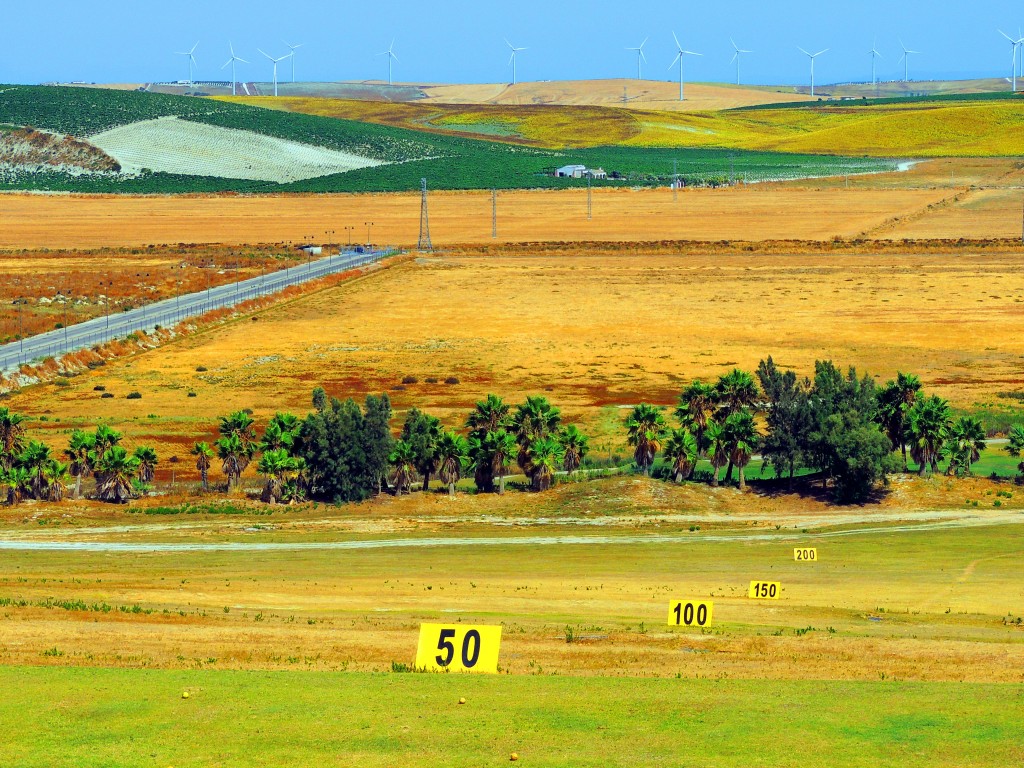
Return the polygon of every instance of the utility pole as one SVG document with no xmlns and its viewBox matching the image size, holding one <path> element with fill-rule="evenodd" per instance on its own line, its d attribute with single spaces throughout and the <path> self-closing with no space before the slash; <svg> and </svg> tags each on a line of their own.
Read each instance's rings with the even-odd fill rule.
<svg viewBox="0 0 1024 768">
<path fill-rule="evenodd" d="M 366 222 L 364 226 L 367 226 L 367 247 L 371 246 L 371 236 L 372 226 L 375 224 L 372 222 Z"/>
<path fill-rule="evenodd" d="M 432 252 L 432 245 L 429 227 L 428 198 L 427 191 L 427 178 L 421 178 L 421 209 L 419 239 L 418 241 L 417 250 L 421 251 Z"/>
<path fill-rule="evenodd" d="M 492 238 L 497 238 L 497 190 L 492 188 Z"/>
</svg>

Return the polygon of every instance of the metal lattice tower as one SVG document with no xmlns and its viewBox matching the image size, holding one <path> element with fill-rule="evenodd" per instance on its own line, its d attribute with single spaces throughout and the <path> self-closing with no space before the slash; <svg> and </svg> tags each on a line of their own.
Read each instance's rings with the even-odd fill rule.
<svg viewBox="0 0 1024 768">
<path fill-rule="evenodd" d="M 427 186 L 427 178 L 421 178 L 421 209 L 419 239 L 417 249 L 420 251 L 432 252 L 432 246 L 429 225 Z"/>
</svg>

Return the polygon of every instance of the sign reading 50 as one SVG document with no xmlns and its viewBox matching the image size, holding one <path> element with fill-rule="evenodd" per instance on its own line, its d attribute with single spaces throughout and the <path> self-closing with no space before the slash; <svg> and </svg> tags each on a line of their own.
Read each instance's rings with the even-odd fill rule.
<svg viewBox="0 0 1024 768">
<path fill-rule="evenodd" d="M 501 626 L 484 626 L 421 624 L 416 661 L 416 668 L 437 671 L 496 673 L 501 637 Z"/>
</svg>

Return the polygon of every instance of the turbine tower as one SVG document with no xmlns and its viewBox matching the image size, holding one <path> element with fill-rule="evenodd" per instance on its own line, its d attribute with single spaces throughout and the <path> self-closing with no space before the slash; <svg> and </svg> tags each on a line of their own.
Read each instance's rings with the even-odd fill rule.
<svg viewBox="0 0 1024 768">
<path fill-rule="evenodd" d="M 237 81 L 235 73 L 235 66 L 236 62 L 248 64 L 249 62 L 235 55 L 233 50 L 233 46 L 229 41 L 229 47 L 231 58 L 223 65 L 221 69 L 225 69 L 230 64 L 232 69 L 232 96 L 236 96 L 236 85 Z"/>
<path fill-rule="evenodd" d="M 1001 30 L 998 30 L 1000 35 L 1007 39 L 1011 44 L 1012 49 L 1011 56 L 1011 72 L 1012 90 L 1015 94 L 1017 88 L 1018 47 L 1024 42 L 1024 38 L 1014 39 Z"/>
<path fill-rule="evenodd" d="M 638 47 L 628 48 L 625 50 L 636 51 L 638 56 L 637 60 L 638 72 L 637 80 L 642 80 L 642 63 L 647 61 L 643 51 L 643 49 L 649 38 L 645 38 L 643 42 Z"/>
<path fill-rule="evenodd" d="M 513 46 L 506 38 L 505 42 L 511 51 L 511 56 L 509 62 L 512 67 L 512 85 L 517 84 L 517 72 L 516 68 L 517 60 L 517 54 L 522 51 L 527 50 L 527 48 Z"/>
<path fill-rule="evenodd" d="M 909 82 L 909 56 L 912 54 L 917 54 L 921 52 L 907 49 L 900 39 L 900 44 L 903 51 L 903 55 L 900 61 L 904 62 L 905 72 L 904 83 Z"/>
<path fill-rule="evenodd" d="M 753 53 L 753 51 L 740 49 L 730 37 L 730 42 L 734 50 L 734 55 L 730 63 L 735 63 L 736 67 L 736 84 L 740 85 L 740 59 L 742 54 Z"/>
<path fill-rule="evenodd" d="M 871 58 L 872 86 L 877 86 L 876 69 L 876 59 L 883 56 L 878 50 L 877 52 L 876 41 L 873 41 L 873 45 L 870 52 Z"/>
<path fill-rule="evenodd" d="M 388 57 L 388 84 L 389 86 L 393 84 L 392 77 L 392 66 L 394 61 L 399 61 L 398 57 L 394 54 L 393 49 L 395 40 L 393 39 L 389 49 L 376 55 L 383 55 Z"/>
<path fill-rule="evenodd" d="M 683 102 L 684 98 L 683 55 L 702 56 L 703 54 L 693 52 L 683 49 L 676 35 L 673 30 L 672 34 L 677 48 L 677 56 L 669 66 L 670 70 L 678 60 L 679 68 L 679 100 Z"/>
<path fill-rule="evenodd" d="M 260 49 L 257 50 L 273 63 L 273 76 L 274 96 L 278 97 L 278 78 L 277 74 L 278 68 L 278 64 L 282 61 L 293 56 L 295 54 L 291 53 L 276 59 L 271 56 Z"/>
<path fill-rule="evenodd" d="M 188 56 L 189 74 L 189 78 L 188 80 L 190 88 L 194 86 L 193 77 L 193 68 L 196 62 L 195 60 L 194 53 L 200 43 L 198 41 L 188 52 L 176 52 L 176 55 Z"/>
<path fill-rule="evenodd" d="M 293 45 L 286 42 L 284 42 L 285 46 L 290 49 L 292 54 L 291 59 L 291 82 L 294 83 L 296 82 L 295 75 L 295 59 L 294 52 L 299 48 L 303 47 L 304 44 L 297 44 Z"/>
<path fill-rule="evenodd" d="M 798 47 L 800 51 L 809 57 L 810 61 L 810 94 L 813 98 L 815 94 L 814 88 L 815 84 L 814 73 L 814 63 L 816 58 L 831 49 L 824 49 L 816 53 L 812 54 L 805 50 Z"/>
</svg>

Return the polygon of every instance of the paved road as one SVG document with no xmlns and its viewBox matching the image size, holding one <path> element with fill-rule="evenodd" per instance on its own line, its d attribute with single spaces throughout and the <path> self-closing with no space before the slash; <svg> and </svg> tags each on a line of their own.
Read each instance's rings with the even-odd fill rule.
<svg viewBox="0 0 1024 768">
<path fill-rule="evenodd" d="M 171 327 L 189 318 L 198 316 L 212 310 L 230 307 L 242 302 L 281 291 L 287 287 L 378 261 L 394 251 L 378 250 L 363 252 L 347 251 L 273 273 L 158 302 L 138 309 L 98 318 L 0 346 L 0 372 L 14 371 L 24 364 L 100 344 L 143 330 L 150 332 L 157 326 Z"/>
</svg>

